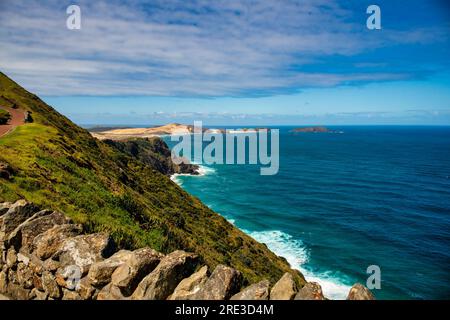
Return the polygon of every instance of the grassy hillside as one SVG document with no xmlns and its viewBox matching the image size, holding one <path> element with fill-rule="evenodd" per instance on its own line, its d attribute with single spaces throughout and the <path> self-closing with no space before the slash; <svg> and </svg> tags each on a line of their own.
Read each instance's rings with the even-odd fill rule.
<svg viewBox="0 0 450 320">
<path fill-rule="evenodd" d="M 0 72 L 0 105 L 12 107 L 17 106 L 33 113 L 34 122 L 19 127 L 10 134 L 0 139 L 0 162 L 6 162 L 13 168 L 14 174 L 10 180 L 0 179 L 0 201 L 13 201 L 22 197 L 43 207 L 62 211 L 79 223 L 89 232 L 108 230 L 121 248 L 134 248 L 148 245 L 163 252 L 182 249 L 198 253 L 211 268 L 222 262 L 243 271 L 246 280 L 253 282 L 263 278 L 276 281 L 290 266 L 283 260 L 233 226 L 194 197 L 185 192 L 168 178 L 149 166 L 94 138 L 85 130 L 77 126 L 34 95 L 25 90 Z M 302 283 L 302 277 L 298 273 L 298 280 Z"/>
</svg>

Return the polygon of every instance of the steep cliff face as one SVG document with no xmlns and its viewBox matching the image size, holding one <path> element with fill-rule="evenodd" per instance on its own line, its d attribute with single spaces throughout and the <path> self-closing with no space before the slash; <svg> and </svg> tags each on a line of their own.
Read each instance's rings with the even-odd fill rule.
<svg viewBox="0 0 450 320">
<path fill-rule="evenodd" d="M 300 272 L 293 272 L 287 262 L 273 253 L 264 245 L 257 242 L 236 228 L 206 206 L 183 190 L 158 170 L 134 157 L 92 137 L 89 132 L 77 126 L 34 95 L 25 90 L 0 72 L 0 105 L 7 107 L 16 106 L 33 114 L 34 123 L 26 123 L 0 139 L 0 162 L 3 169 L 0 178 L 0 201 L 14 202 L 19 199 L 25 199 L 40 207 L 62 212 L 83 228 L 85 233 L 108 232 L 119 248 L 131 250 L 147 246 L 165 254 L 178 249 L 196 253 L 201 261 L 213 269 L 219 264 L 228 265 L 242 272 L 244 283 L 252 283 L 265 279 L 274 284 L 285 272 L 292 272 L 297 283 L 301 285 L 305 282 Z"/>
<path fill-rule="evenodd" d="M 123 141 L 104 140 L 105 143 L 133 157 L 146 164 L 147 164 L 161 173 L 169 176 L 176 173 L 196 175 L 199 168 L 197 165 L 189 164 L 182 164 L 178 165 L 173 162 L 171 156 L 171 152 L 166 143 L 160 137 L 154 137 L 150 138 L 136 138 Z"/>
</svg>

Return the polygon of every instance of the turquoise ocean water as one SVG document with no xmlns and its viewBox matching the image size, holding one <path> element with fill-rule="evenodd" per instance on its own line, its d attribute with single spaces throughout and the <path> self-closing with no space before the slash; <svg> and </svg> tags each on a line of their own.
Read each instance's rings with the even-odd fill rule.
<svg viewBox="0 0 450 320">
<path fill-rule="evenodd" d="M 314 133 L 292 134 L 289 127 L 280 127 L 280 170 L 276 176 L 261 176 L 257 165 L 218 165 L 202 166 L 202 176 L 174 176 L 174 180 L 189 192 L 260 242 L 264 242 L 277 254 L 286 257 L 293 267 L 301 270 L 309 280 L 319 282 L 329 298 L 344 298 L 351 285 L 357 281 L 365 284 L 367 277 L 366 270 L 369 265 L 378 265 L 381 269 L 382 289 L 373 291 L 378 299 L 450 299 L 450 127 L 356 126 L 332 127 L 342 133 Z M 165 139 L 171 145 L 175 144 Z"/>
</svg>

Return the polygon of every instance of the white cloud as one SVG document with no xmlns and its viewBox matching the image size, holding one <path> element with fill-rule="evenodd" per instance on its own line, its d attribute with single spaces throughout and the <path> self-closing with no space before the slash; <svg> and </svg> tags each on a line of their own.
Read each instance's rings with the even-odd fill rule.
<svg viewBox="0 0 450 320">
<path fill-rule="evenodd" d="M 371 72 L 363 73 L 340 73 L 303 71 L 301 69 L 332 55 L 350 56 L 392 44 L 419 43 L 439 40 L 443 35 L 431 30 L 419 29 L 411 33 L 400 31 L 387 31 L 376 37 L 368 37 L 359 24 L 351 23 L 352 12 L 342 8 L 336 1 L 314 0 L 295 1 L 279 0 L 252 1 L 198 0 L 131 1 L 128 6 L 119 1 L 79 1 L 82 12 L 82 29 L 78 31 L 65 29 L 65 2 L 53 0 L 46 1 L 3 0 L 0 6 L 0 69 L 31 90 L 42 95 L 206 95 L 210 96 L 239 95 L 248 92 L 275 92 L 300 89 L 309 86 L 332 86 L 344 83 L 406 79 L 411 75 L 404 73 Z"/>
</svg>

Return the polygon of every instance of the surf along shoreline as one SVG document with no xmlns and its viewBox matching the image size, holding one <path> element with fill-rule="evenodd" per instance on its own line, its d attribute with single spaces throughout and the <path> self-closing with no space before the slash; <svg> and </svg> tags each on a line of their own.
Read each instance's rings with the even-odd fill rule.
<svg viewBox="0 0 450 320">
<path fill-rule="evenodd" d="M 290 235 L 280 230 L 273 230 L 255 231 L 243 229 L 238 226 L 239 222 L 224 215 L 214 208 L 214 210 L 242 231 L 259 242 L 266 244 L 271 251 L 287 260 L 293 269 L 299 270 L 305 277 L 308 282 L 316 282 L 320 284 L 324 293 L 325 297 L 335 300 L 345 300 L 351 287 L 351 280 L 343 282 L 342 279 L 334 275 L 332 271 L 326 273 L 316 274 L 305 267 L 309 259 L 309 253 L 300 240 L 296 240 Z M 103 131 L 99 128 L 90 132 L 93 136 L 101 140 L 114 140 L 121 141 L 133 138 L 147 138 L 158 137 L 162 139 L 170 137 L 172 134 L 179 135 L 182 133 L 190 135 L 196 134 L 193 126 L 173 123 L 167 125 L 148 128 L 113 128 Z M 191 164 L 199 166 L 195 173 L 175 173 L 170 175 L 170 179 L 188 192 L 183 186 L 183 177 L 201 178 L 205 176 L 218 173 L 215 169 L 193 161 Z M 259 130 L 257 129 L 233 129 L 233 133 L 245 133 L 249 130 Z M 224 133 L 224 129 L 203 129 L 213 131 L 219 133 Z M 205 204 L 211 207 L 211 204 L 205 202 Z"/>
</svg>

